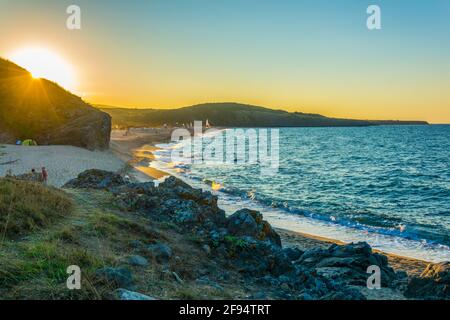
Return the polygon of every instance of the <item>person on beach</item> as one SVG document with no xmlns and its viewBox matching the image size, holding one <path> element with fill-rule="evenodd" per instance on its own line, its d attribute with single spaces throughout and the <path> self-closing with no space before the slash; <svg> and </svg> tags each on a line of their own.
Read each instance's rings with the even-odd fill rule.
<svg viewBox="0 0 450 320">
<path fill-rule="evenodd" d="M 48 173 L 45 167 L 42 167 L 42 182 L 45 184 L 47 184 L 48 177 Z"/>
</svg>

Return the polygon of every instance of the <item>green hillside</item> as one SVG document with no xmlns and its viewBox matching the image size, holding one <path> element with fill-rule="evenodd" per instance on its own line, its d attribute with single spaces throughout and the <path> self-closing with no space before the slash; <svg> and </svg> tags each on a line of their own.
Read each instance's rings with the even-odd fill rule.
<svg viewBox="0 0 450 320">
<path fill-rule="evenodd" d="M 345 126 L 366 126 L 382 124 L 426 124 L 426 122 L 392 122 L 388 121 L 382 122 L 346 119 L 331 118 L 316 114 L 311 114 L 296 112 L 293 113 L 281 110 L 275 110 L 263 107 L 234 103 L 207 103 L 176 109 L 135 109 L 119 108 L 107 106 L 97 106 L 103 111 L 111 115 L 113 120 L 113 125 L 121 127 L 129 127 L 160 126 L 165 124 L 172 125 L 187 123 L 200 120 L 205 121 L 208 119 L 211 124 L 215 126 L 226 127 L 317 127 L 330 126 L 334 127 Z"/>
</svg>

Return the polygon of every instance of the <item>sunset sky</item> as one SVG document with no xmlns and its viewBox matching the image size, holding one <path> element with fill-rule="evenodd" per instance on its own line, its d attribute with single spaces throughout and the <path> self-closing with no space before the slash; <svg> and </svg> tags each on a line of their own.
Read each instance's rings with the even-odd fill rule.
<svg viewBox="0 0 450 320">
<path fill-rule="evenodd" d="M 372 1 L 356 0 L 139 0 L 127 1 L 97 0 L 0 0 L 0 56 L 12 60 L 20 51 L 40 48 L 52 53 L 56 58 L 50 60 L 70 69 L 70 89 L 92 103 L 131 107 L 173 108 L 206 102 L 235 101 L 294 111 L 319 113 L 329 116 L 368 119 L 426 120 L 435 123 L 450 123 L 450 0 L 413 1 L 407 0 Z M 66 29 L 66 8 L 72 4 L 80 5 L 82 12 L 82 29 L 73 31 Z M 366 28 L 367 6 L 378 3 L 382 11 L 382 30 L 370 31 Z"/>
</svg>

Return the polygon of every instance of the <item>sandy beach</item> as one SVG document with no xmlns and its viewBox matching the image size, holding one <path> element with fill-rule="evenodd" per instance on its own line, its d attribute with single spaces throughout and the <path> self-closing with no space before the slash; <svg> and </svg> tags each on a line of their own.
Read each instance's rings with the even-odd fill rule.
<svg viewBox="0 0 450 320">
<path fill-rule="evenodd" d="M 161 143 L 166 143 L 170 141 L 172 129 L 152 128 L 147 129 L 136 129 L 128 132 L 125 130 L 113 130 L 111 134 L 111 152 L 117 157 L 134 168 L 132 175 L 137 179 L 142 181 L 150 177 L 153 179 L 159 179 L 167 175 L 167 173 L 149 167 L 148 163 L 154 159 L 153 152 L 158 148 L 154 146 Z"/>
<path fill-rule="evenodd" d="M 83 171 L 90 169 L 101 169 L 111 171 L 116 171 L 121 170 L 124 166 L 124 162 L 115 156 L 109 151 L 102 152 L 98 151 L 93 152 L 85 149 L 69 146 L 35 146 L 31 147 L 10 145 L 5 145 L 0 148 L 0 176 L 5 176 L 10 169 L 13 175 L 17 175 L 31 172 L 33 168 L 39 173 L 42 167 L 46 167 L 49 175 L 48 179 L 48 183 L 56 187 L 60 187 Z"/>
</svg>

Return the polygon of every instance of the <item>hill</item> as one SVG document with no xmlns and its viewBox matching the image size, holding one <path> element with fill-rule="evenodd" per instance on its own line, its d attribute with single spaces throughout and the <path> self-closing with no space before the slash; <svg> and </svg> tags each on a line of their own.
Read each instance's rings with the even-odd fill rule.
<svg viewBox="0 0 450 320">
<path fill-rule="evenodd" d="M 77 96 L 65 90 L 56 84 L 45 79 L 34 79 L 28 71 L 9 61 L 0 58 L 0 143 L 13 143 L 18 139 L 22 140 L 30 138 L 35 140 L 42 145 L 51 144 L 70 145 L 93 149 L 107 149 L 109 144 L 111 125 L 111 120 L 109 116 L 88 104 L 84 102 Z"/>
<path fill-rule="evenodd" d="M 396 124 L 427 124 L 426 122 L 418 121 L 373 121 L 331 118 L 316 114 L 312 114 L 297 112 L 289 112 L 282 110 L 275 110 L 263 107 L 236 103 L 207 103 L 176 109 L 129 109 L 100 105 L 96 107 L 111 115 L 113 121 L 113 125 L 121 127 L 131 127 L 160 126 L 164 124 L 172 125 L 188 123 L 198 120 L 206 121 L 207 118 L 212 125 L 222 127 L 329 127 L 385 125 Z"/>
</svg>

